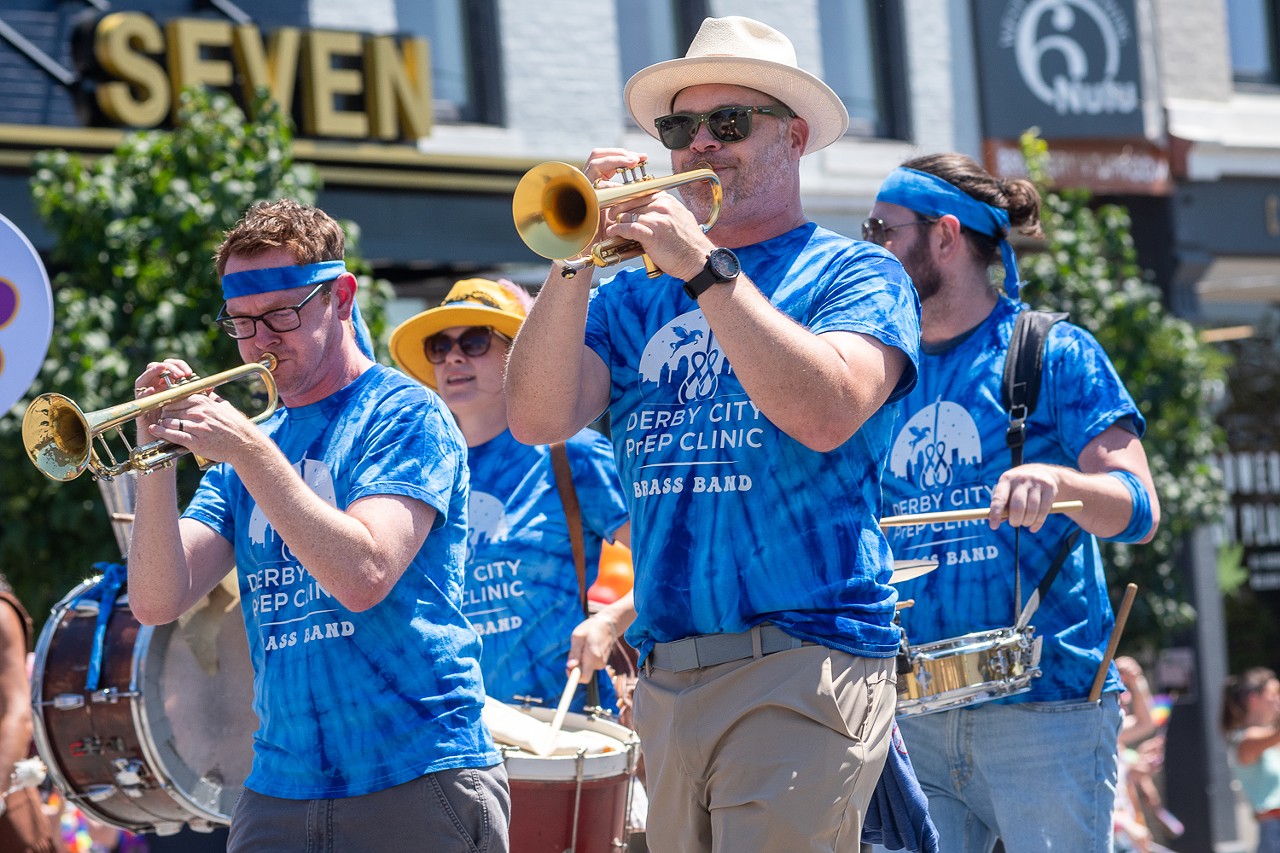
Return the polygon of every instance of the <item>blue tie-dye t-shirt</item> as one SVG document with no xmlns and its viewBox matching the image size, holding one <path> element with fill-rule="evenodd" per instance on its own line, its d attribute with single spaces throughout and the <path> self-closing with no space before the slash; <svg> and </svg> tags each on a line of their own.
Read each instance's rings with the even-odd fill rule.
<svg viewBox="0 0 1280 853">
<path fill-rule="evenodd" d="M 648 279 L 643 270 L 625 270 L 595 290 L 587 312 L 586 341 L 611 371 L 611 436 L 632 519 L 638 617 L 626 636 L 646 656 L 653 644 L 698 634 L 740 632 L 769 620 L 793 635 L 864 656 L 891 656 L 898 650 L 899 631 L 892 621 L 896 594 L 887 584 L 892 559 L 877 520 L 881 500 L 880 481 L 899 398 L 914 385 L 919 342 L 919 302 L 901 263 L 883 249 L 807 224 L 773 239 L 736 250 L 744 272 L 777 309 L 816 334 L 838 331 L 860 333 L 903 351 L 910 360 L 890 400 L 841 446 L 827 453 L 813 451 L 779 430 L 750 401 L 699 308 L 672 276 Z M 767 360 L 775 355 L 763 343 L 753 357 Z"/>
<path fill-rule="evenodd" d="M 315 404 L 278 410 L 262 427 L 316 493 L 339 509 L 370 495 L 400 495 L 427 502 L 438 514 L 425 543 L 385 600 L 359 614 L 346 609 L 317 583 L 278 535 L 234 471 L 224 463 L 206 474 L 186 513 L 234 544 L 242 606 L 254 671 L 254 708 L 261 724 L 254 737 L 254 762 L 245 786 L 261 794 L 289 799 L 338 798 L 380 791 L 437 770 L 491 766 L 502 760 L 480 718 L 483 692 L 479 663 L 480 640 L 461 612 L 468 484 L 464 441 L 450 413 L 436 395 L 396 371 L 375 365 L 344 389 Z"/>
<path fill-rule="evenodd" d="M 1006 439 L 1008 416 L 1001 403 L 1001 390 L 1005 356 L 1017 314 L 1027 306 L 1002 298 L 989 317 L 960 343 L 940 354 L 922 353 L 918 385 L 905 399 L 885 478 L 885 513 L 895 515 L 989 507 L 993 487 L 1012 462 Z M 915 599 L 915 606 L 901 612 L 901 621 L 912 646 L 1015 626 L 1013 528 L 1004 523 L 994 532 L 986 520 L 890 528 L 890 543 L 897 560 L 938 559 L 939 569 L 898 585 L 903 599 Z M 1105 352 L 1088 332 L 1064 321 L 1052 326 L 1044 362 L 1038 406 L 1027 424 L 1024 461 L 1077 468 L 1080 451 L 1113 423 L 1141 431 L 1146 425 Z M 1083 532 L 1032 619 L 1037 635 L 1043 637 L 1042 675 L 1032 681 L 1032 690 L 1007 700 L 1017 702 L 1083 698 L 1088 694 L 1114 622 L 1096 538 Z M 1021 593 L 1025 604 L 1075 525 L 1066 514 L 1054 513 L 1036 535 L 1024 529 L 1020 535 Z M 1121 689 L 1113 665 L 1105 690 Z"/>
<path fill-rule="evenodd" d="M 584 619 L 566 516 L 555 481 L 549 446 L 520 444 L 506 431 L 488 442 L 469 449 L 471 488 L 468 517 L 470 526 L 463 610 L 482 637 L 481 665 L 487 694 L 506 703 L 524 702 L 514 697 L 537 697 L 543 706 L 555 708 L 567 683 L 565 668 L 572 630 Z M 628 519 L 608 439 L 593 430 L 584 430 L 565 443 L 581 513 L 587 586 L 593 584 L 598 574 L 602 538 L 610 538 Z M 602 706 L 612 709 L 616 704 L 611 682 L 602 670 L 599 679 Z M 581 710 L 586 700 L 585 685 L 574 699 L 573 710 Z"/>
</svg>

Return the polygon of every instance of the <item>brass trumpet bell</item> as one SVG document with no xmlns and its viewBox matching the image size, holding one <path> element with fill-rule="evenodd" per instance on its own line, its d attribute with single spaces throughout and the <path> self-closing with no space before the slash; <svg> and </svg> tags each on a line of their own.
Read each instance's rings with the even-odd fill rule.
<svg viewBox="0 0 1280 853">
<path fill-rule="evenodd" d="M 538 255 L 553 260 L 565 259 L 562 275 L 570 278 L 579 270 L 591 265 L 603 267 L 644 254 L 639 242 L 616 238 L 591 244 L 599 230 L 603 210 L 624 201 L 649 195 L 694 182 L 706 181 L 712 185 L 712 209 L 701 229 L 708 232 L 719 216 L 722 194 L 720 181 L 714 170 L 703 168 L 659 178 L 647 175 L 644 160 L 634 169 L 622 170 L 624 184 L 596 189 L 582 171 L 566 163 L 550 161 L 536 166 L 522 177 L 513 196 L 513 219 L 518 233 L 527 246 Z M 662 274 L 645 255 L 645 263 L 651 278 Z"/>
<path fill-rule="evenodd" d="M 264 410 L 251 420 L 258 423 L 273 414 L 277 401 L 276 385 L 271 373 L 276 365 L 276 358 L 268 353 L 259 362 L 243 365 L 204 379 L 194 378 L 142 399 L 86 413 L 71 398 L 55 393 L 45 393 L 34 399 L 24 415 L 22 433 L 27 454 L 37 469 L 52 480 L 67 483 L 89 470 L 95 478 L 106 480 L 130 470 L 146 473 L 172 464 L 173 460 L 191 451 L 179 445 L 161 440 L 136 447 L 131 446 L 121 427 L 126 423 L 177 400 L 207 391 L 240 378 L 259 375 L 267 389 L 268 403 Z M 114 428 L 128 451 L 126 459 L 117 462 L 103 434 Z M 99 440 L 108 461 L 104 462 L 94 447 L 94 440 Z"/>
</svg>

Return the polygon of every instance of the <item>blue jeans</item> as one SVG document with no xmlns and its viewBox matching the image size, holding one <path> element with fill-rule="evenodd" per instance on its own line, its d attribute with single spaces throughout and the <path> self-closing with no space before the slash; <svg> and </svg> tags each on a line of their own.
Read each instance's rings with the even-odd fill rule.
<svg viewBox="0 0 1280 853">
<path fill-rule="evenodd" d="M 1259 838 L 1257 848 L 1257 853 L 1280 853 L 1280 818 L 1270 818 L 1258 822 Z"/>
<path fill-rule="evenodd" d="M 292 800 L 270 797 L 245 788 L 234 810 L 228 844 L 228 853 L 284 853 L 362 853 L 425 850 L 443 853 L 507 853 L 509 846 L 510 797 L 505 766 L 500 764 L 489 768 L 468 768 L 435 772 L 392 788 L 355 797 L 334 799 Z"/>
<path fill-rule="evenodd" d="M 1116 693 L 1107 693 L 1098 704 L 1080 700 L 1041 703 L 987 704 L 921 716 L 898 718 L 899 727 L 929 805 L 943 853 L 990 853 L 998 837 L 1010 853 L 1060 851 L 1109 853 L 1112 849 L 1112 820 L 1117 780 L 1117 742 L 1122 716 Z"/>
</svg>

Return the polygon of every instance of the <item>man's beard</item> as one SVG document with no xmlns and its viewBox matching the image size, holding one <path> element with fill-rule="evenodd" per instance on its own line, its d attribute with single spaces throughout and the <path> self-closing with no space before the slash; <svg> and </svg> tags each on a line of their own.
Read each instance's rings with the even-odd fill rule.
<svg viewBox="0 0 1280 853">
<path fill-rule="evenodd" d="M 941 274 L 932 258 L 927 241 L 920 234 L 909 251 L 904 263 L 922 303 L 937 295 L 942 288 Z"/>
<path fill-rule="evenodd" d="M 708 167 L 718 174 L 724 169 L 730 173 L 724 177 L 722 206 L 729 211 L 744 212 L 747 205 L 768 207 L 778 182 L 775 176 L 779 172 L 793 167 L 785 147 L 781 143 L 767 147 L 757 158 L 745 161 L 717 152 L 688 161 L 679 166 L 673 161 L 673 168 L 685 171 Z M 680 187 L 680 195 L 685 204 L 701 222 L 705 222 L 711 211 L 713 189 L 708 181 L 701 181 Z"/>
</svg>

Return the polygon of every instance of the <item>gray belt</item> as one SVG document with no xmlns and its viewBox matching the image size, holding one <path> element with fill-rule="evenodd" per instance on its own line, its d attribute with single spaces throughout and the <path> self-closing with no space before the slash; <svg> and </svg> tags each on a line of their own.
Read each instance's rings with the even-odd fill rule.
<svg viewBox="0 0 1280 853">
<path fill-rule="evenodd" d="M 665 671 L 680 672 L 716 665 L 746 658 L 757 657 L 812 644 L 793 637 L 771 624 L 766 623 L 742 633 L 698 635 L 667 643 L 656 643 L 646 659 L 646 666 Z"/>
</svg>

